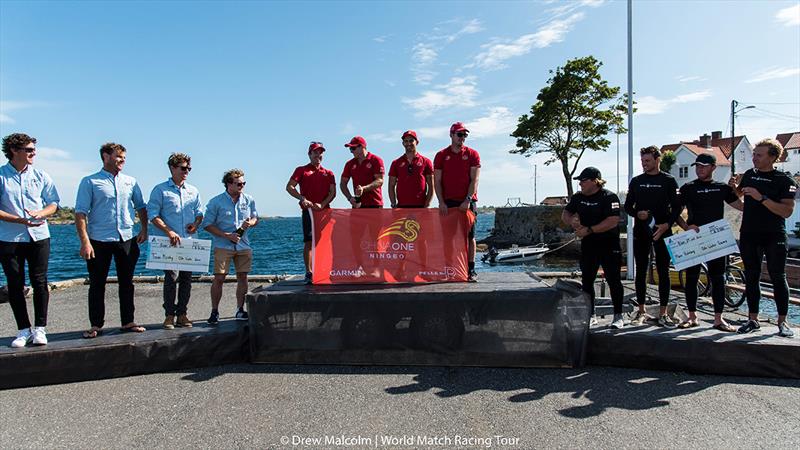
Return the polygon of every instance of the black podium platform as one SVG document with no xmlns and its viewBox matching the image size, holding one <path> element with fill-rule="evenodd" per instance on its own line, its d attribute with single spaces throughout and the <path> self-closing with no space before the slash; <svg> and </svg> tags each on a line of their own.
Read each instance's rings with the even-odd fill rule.
<svg viewBox="0 0 800 450">
<path fill-rule="evenodd" d="M 474 366 L 517 367 L 576 367 L 584 364 L 590 302 L 575 282 L 560 282 L 551 287 L 530 273 L 482 273 L 478 283 L 445 283 L 414 285 L 346 285 L 308 286 L 299 281 L 286 281 L 249 293 L 247 298 L 250 315 L 250 352 L 252 362 L 261 363 Z"/>
<path fill-rule="evenodd" d="M 193 328 L 164 330 L 155 325 L 150 325 L 145 333 L 122 333 L 117 329 L 109 328 L 100 336 L 94 339 L 83 339 L 80 332 L 48 333 L 49 344 L 45 346 L 16 349 L 0 346 L 0 389 L 95 380 L 182 369 L 247 362 L 247 322 L 221 321 L 217 327 L 198 322 Z"/>
</svg>

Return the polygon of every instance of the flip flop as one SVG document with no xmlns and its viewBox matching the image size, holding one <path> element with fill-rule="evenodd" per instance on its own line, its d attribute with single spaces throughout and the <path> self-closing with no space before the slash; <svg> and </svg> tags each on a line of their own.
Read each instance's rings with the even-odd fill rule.
<svg viewBox="0 0 800 450">
<path fill-rule="evenodd" d="M 143 327 L 135 324 L 132 324 L 127 326 L 120 328 L 120 331 L 123 332 L 140 333 L 145 331 L 147 330 Z"/>
<path fill-rule="evenodd" d="M 683 322 L 678 325 L 678 328 L 684 329 L 693 328 L 699 326 L 699 322 L 695 321 L 688 320 Z"/>
<path fill-rule="evenodd" d="M 714 324 L 712 328 L 718 330 L 718 331 L 727 332 L 731 333 L 736 332 L 736 328 L 735 328 L 729 324 L 725 323 L 721 323 L 716 325 L 715 326 Z"/>
<path fill-rule="evenodd" d="M 84 331 L 82 335 L 84 339 L 92 339 L 102 335 L 103 330 L 101 329 L 103 328 L 93 327 L 91 329 Z"/>
</svg>

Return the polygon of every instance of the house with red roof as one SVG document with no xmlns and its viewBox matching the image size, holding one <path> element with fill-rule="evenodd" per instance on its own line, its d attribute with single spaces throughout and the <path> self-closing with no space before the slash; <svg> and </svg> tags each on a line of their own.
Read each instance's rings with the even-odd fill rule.
<svg viewBox="0 0 800 450">
<path fill-rule="evenodd" d="M 727 182 L 731 175 L 731 158 L 736 157 L 736 173 L 741 173 L 752 167 L 752 146 L 746 136 L 736 136 L 732 139 L 723 137 L 721 131 L 713 131 L 711 135 L 705 134 L 701 136 L 696 140 L 661 146 L 661 152 L 672 151 L 676 157 L 676 161 L 670 171 L 680 186 L 696 178 L 695 171 L 691 165 L 699 154 L 706 153 L 714 155 L 717 161 L 717 168 L 714 173 L 713 178 L 718 181 Z"/>
<path fill-rule="evenodd" d="M 800 132 L 792 132 L 790 133 L 784 133 L 776 135 L 776 140 L 780 142 L 784 149 L 784 153 L 782 157 L 779 161 L 778 168 L 793 175 L 800 175 Z"/>
</svg>

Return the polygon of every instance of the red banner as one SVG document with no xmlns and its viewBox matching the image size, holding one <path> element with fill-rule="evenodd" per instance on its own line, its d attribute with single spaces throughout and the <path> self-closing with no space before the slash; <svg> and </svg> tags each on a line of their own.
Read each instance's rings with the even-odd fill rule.
<svg viewBox="0 0 800 450">
<path fill-rule="evenodd" d="M 450 208 L 447 216 L 442 216 L 438 209 L 330 209 L 312 212 L 313 242 L 312 259 L 314 284 L 391 283 L 409 283 L 455 281 L 466 281 L 468 274 L 468 233 L 476 218 L 473 212 Z"/>
</svg>

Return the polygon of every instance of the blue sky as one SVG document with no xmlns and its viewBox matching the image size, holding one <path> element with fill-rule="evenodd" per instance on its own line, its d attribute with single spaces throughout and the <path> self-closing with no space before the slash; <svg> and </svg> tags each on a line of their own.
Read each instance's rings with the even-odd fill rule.
<svg viewBox="0 0 800 450">
<path fill-rule="evenodd" d="M 481 152 L 483 166 L 479 193 L 481 205 L 503 205 L 510 196 L 533 202 L 533 164 L 538 164 L 538 199 L 566 192 L 558 167 L 543 165 L 544 157 L 526 158 L 508 153 L 518 116 L 527 112 L 552 70 L 570 58 L 593 55 L 604 63 L 601 73 L 610 84 L 626 88 L 626 1 L 452 2 L 25 2 L 1 0 L 0 5 L 0 135 L 21 131 L 39 138 L 38 166 L 52 173 L 66 206 L 73 206 L 78 180 L 100 168 L 98 149 L 103 142 L 116 141 L 129 148 L 126 172 L 138 178 L 145 192 L 168 177 L 165 161 L 171 151 L 183 151 L 194 157 L 191 181 L 207 200 L 221 191 L 220 177 L 227 168 L 240 167 L 246 171 L 247 191 L 255 196 L 261 215 L 299 216 L 296 203 L 283 189 L 294 167 L 307 163 L 308 141 L 321 139 L 328 149 L 323 164 L 339 175 L 350 154 L 342 145 L 355 134 L 366 136 L 369 150 L 389 162 L 402 154 L 401 131 L 414 128 L 420 135 L 420 152 L 431 157 L 448 143 L 447 130 L 452 121 L 464 121 L 472 131 L 467 144 Z M 634 147 L 673 143 L 719 129 L 728 135 L 730 99 L 757 106 L 738 115 L 736 129 L 752 141 L 800 128 L 800 1 L 635 1 L 634 6 L 634 88 L 640 111 L 634 123 Z M 616 188 L 616 138 L 608 152 L 585 156 L 580 165 L 598 165 L 612 188 Z M 625 183 L 627 137 L 621 136 L 622 187 Z M 340 193 L 333 206 L 348 205 Z"/>
</svg>

